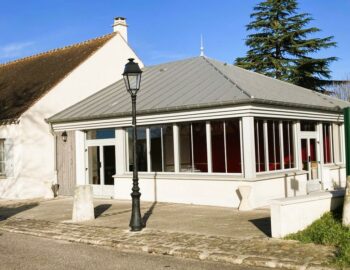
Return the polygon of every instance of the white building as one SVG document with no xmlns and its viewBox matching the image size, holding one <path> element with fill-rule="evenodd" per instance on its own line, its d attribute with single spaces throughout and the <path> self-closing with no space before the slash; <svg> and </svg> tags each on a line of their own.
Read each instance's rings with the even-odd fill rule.
<svg viewBox="0 0 350 270">
<path fill-rule="evenodd" d="M 350 104 L 341 100 L 201 56 L 180 61 L 144 68 L 137 101 L 138 141 L 138 163 L 142 200 L 238 207 L 241 197 L 239 186 L 251 186 L 249 200 L 252 208 L 268 205 L 271 199 L 302 195 L 316 190 L 341 188 L 345 185 L 344 150 L 344 131 L 342 109 Z M 131 148 L 129 132 L 131 125 L 131 100 L 121 79 L 75 105 L 48 119 L 56 133 L 67 132 L 70 140 L 57 154 L 69 158 L 75 165 L 75 175 L 62 186 L 72 186 L 92 183 L 96 196 L 130 199 L 132 171 Z M 75 149 L 70 152 L 66 148 Z"/>
<path fill-rule="evenodd" d="M 121 78 L 124 65 L 129 57 L 134 57 L 140 61 L 127 42 L 127 26 L 124 18 L 119 17 L 114 20 L 113 33 L 77 44 L 43 53 L 0 65 L 0 198 L 53 197 L 51 186 L 67 176 L 59 173 L 72 170 L 70 163 L 56 158 L 57 137 L 52 131 L 45 119 L 72 105 Z"/>
</svg>

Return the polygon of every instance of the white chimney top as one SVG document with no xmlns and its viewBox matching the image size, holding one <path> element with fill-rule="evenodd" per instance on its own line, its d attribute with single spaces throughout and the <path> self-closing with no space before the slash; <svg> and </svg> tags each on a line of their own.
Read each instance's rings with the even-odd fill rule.
<svg viewBox="0 0 350 270">
<path fill-rule="evenodd" d="M 123 38 L 127 41 L 127 29 L 128 25 L 126 23 L 126 18 L 122 17 L 116 17 L 114 20 L 113 28 L 113 32 L 119 32 Z"/>
</svg>

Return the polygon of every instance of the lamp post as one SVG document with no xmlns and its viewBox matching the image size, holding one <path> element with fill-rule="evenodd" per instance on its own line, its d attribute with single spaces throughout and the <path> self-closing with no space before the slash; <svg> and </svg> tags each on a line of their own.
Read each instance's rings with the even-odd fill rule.
<svg viewBox="0 0 350 270">
<path fill-rule="evenodd" d="M 133 137 L 132 135 L 133 143 L 133 183 L 131 196 L 132 198 L 132 211 L 130 223 L 129 225 L 132 231 L 141 231 L 143 226 L 142 222 L 140 208 L 140 197 L 141 195 L 138 180 L 137 152 L 136 149 L 137 140 L 136 121 L 136 99 L 137 93 L 140 88 L 141 76 L 142 72 L 138 64 L 134 62 L 134 58 L 130 58 L 124 69 L 123 76 L 127 91 L 130 93 L 132 102 L 132 117 Z"/>
</svg>

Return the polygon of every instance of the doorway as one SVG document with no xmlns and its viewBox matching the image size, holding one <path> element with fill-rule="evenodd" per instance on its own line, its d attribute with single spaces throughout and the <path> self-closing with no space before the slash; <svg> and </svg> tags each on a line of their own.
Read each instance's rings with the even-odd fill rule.
<svg viewBox="0 0 350 270">
<path fill-rule="evenodd" d="M 113 176 L 116 172 L 115 153 L 115 145 L 108 145 L 101 143 L 98 145 L 92 145 L 87 147 L 87 182 L 93 186 L 94 195 L 104 197 L 112 197 L 114 190 L 114 180 Z"/>
<path fill-rule="evenodd" d="M 302 170 L 307 171 L 308 173 L 308 180 L 318 180 L 319 178 L 319 171 L 318 152 L 318 147 L 316 138 L 301 138 L 301 152 Z"/>
</svg>

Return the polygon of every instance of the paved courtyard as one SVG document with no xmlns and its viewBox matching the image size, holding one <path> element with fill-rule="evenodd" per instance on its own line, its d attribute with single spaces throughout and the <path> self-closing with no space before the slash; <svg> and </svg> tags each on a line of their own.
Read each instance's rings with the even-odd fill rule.
<svg viewBox="0 0 350 270">
<path fill-rule="evenodd" d="M 164 254 L 186 258 L 225 262 L 236 264 L 279 268 L 300 269 L 319 269 L 334 257 L 334 252 L 333 248 L 315 246 L 311 244 L 305 245 L 292 241 L 277 240 L 269 238 L 269 210 L 265 209 L 243 212 L 228 208 L 161 203 L 142 203 L 142 212 L 146 227 L 141 233 L 129 233 L 128 226 L 130 215 L 130 202 L 111 200 L 95 199 L 95 213 L 97 218 L 93 221 L 78 223 L 70 222 L 72 210 L 72 198 L 61 197 L 48 201 L 40 201 L 12 202 L 0 201 L 0 230 L 10 232 L 20 233 L 49 238 L 111 247 L 125 251 L 141 251 L 149 253 Z"/>
</svg>

